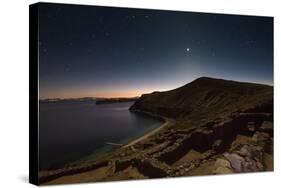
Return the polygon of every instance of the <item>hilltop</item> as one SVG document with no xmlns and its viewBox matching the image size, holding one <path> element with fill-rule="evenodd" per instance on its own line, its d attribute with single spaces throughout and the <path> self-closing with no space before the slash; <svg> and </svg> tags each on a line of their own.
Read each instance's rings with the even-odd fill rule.
<svg viewBox="0 0 281 188">
<path fill-rule="evenodd" d="M 205 77 L 201 77 L 179 88 L 164 92 L 154 92 L 150 94 L 145 94 L 140 97 L 130 109 L 132 111 L 143 111 L 168 117 L 190 121 L 196 120 L 198 122 L 213 121 L 217 119 L 226 117 L 235 112 L 245 112 L 253 110 L 253 109 L 265 112 L 273 112 L 273 87 L 265 85 L 232 81 Z"/>
</svg>

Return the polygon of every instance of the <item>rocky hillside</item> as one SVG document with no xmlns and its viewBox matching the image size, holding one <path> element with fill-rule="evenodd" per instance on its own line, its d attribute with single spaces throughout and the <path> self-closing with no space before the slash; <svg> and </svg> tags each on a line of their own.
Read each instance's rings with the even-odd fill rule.
<svg viewBox="0 0 281 188">
<path fill-rule="evenodd" d="M 232 81 L 203 77 L 201 77 L 188 84 L 176 89 L 164 92 L 154 92 L 150 94 L 145 94 L 140 97 L 130 109 L 133 111 L 144 111 L 172 118 L 176 118 L 194 120 L 212 120 L 225 117 L 234 112 L 245 112 L 253 110 L 251 109 L 259 110 L 263 112 L 273 112 L 273 87 L 265 85 Z"/>
</svg>

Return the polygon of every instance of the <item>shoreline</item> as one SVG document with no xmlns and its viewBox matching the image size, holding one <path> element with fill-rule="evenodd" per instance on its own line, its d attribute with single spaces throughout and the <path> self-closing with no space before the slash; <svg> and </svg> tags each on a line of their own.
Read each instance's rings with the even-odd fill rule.
<svg viewBox="0 0 281 188">
<path fill-rule="evenodd" d="M 137 143 L 142 141 L 155 134 L 164 128 L 170 126 L 174 124 L 174 120 L 173 120 L 169 118 L 153 114 L 148 112 L 142 111 L 133 111 L 133 112 L 146 114 L 147 115 L 158 118 L 164 121 L 162 125 L 156 128 L 149 131 L 143 135 L 127 143 L 120 147 L 121 148 L 127 148 L 136 144 Z"/>
</svg>

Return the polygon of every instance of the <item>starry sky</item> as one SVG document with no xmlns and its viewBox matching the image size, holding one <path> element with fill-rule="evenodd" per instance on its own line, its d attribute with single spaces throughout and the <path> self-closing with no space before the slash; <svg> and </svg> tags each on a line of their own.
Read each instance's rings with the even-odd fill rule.
<svg viewBox="0 0 281 188">
<path fill-rule="evenodd" d="M 155 91 L 163 91 L 173 89 L 186 84 L 199 77 L 204 76 L 273 85 L 273 18 L 269 17 L 238 16 L 218 14 L 208 14 L 185 12 L 101 7 L 95 6 L 81 6 L 41 3 L 39 7 L 39 93 L 40 99 L 51 98 L 105 97 L 131 97 Z"/>
</svg>

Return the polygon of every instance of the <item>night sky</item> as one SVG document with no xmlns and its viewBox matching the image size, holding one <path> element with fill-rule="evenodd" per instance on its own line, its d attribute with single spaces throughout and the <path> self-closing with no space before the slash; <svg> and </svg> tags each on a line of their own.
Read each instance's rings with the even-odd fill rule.
<svg viewBox="0 0 281 188">
<path fill-rule="evenodd" d="M 174 89 L 202 76 L 268 84 L 273 85 L 273 19 L 269 17 L 236 16 L 213 14 L 206 14 L 152 10 L 96 7 L 92 6 L 76 6 L 41 3 L 39 9 L 39 94 L 41 99 L 46 98 L 107 97 L 127 97 L 138 96 L 144 93 Z"/>
</svg>

